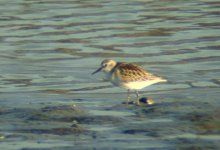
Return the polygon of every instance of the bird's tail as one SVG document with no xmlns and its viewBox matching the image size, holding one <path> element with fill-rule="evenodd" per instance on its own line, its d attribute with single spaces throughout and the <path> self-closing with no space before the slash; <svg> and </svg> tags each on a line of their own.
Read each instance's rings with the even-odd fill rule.
<svg viewBox="0 0 220 150">
<path fill-rule="evenodd" d="M 158 78 L 158 81 L 161 82 L 167 82 L 167 80 L 162 78 Z"/>
</svg>

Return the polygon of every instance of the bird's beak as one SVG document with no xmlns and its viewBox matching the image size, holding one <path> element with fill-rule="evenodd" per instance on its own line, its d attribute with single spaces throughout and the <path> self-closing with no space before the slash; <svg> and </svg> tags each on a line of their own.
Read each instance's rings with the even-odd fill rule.
<svg viewBox="0 0 220 150">
<path fill-rule="evenodd" d="M 92 75 L 102 70 L 104 68 L 101 67 L 97 69 L 97 70 L 92 73 Z"/>
</svg>

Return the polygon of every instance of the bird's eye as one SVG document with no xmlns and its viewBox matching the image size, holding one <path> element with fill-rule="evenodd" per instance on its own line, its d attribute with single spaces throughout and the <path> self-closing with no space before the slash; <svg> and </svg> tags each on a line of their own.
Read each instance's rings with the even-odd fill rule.
<svg viewBox="0 0 220 150">
<path fill-rule="evenodd" d="M 107 65 L 108 64 L 103 64 L 103 67 L 106 67 Z"/>
</svg>

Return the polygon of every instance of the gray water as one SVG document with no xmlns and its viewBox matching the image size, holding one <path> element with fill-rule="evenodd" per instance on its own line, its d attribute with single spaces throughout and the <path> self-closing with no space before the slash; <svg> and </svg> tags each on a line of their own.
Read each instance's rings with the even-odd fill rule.
<svg viewBox="0 0 220 150">
<path fill-rule="evenodd" d="M 215 0 L 111 0 L 20 0 L 0 0 L 0 128 L 0 150 L 51 150 L 114 149 L 133 149 L 168 150 L 197 149 L 201 150 L 214 149 L 220 149 L 220 112 L 219 108 L 220 84 L 220 2 Z M 152 73 L 168 79 L 167 83 L 153 85 L 142 90 L 141 93 L 142 97 L 150 97 L 155 101 L 155 105 L 144 105 L 139 106 L 122 104 L 126 99 L 126 90 L 115 87 L 103 80 L 103 74 L 91 75 L 93 71 L 99 67 L 101 60 L 109 58 L 119 61 L 132 62 L 140 65 Z"/>
</svg>

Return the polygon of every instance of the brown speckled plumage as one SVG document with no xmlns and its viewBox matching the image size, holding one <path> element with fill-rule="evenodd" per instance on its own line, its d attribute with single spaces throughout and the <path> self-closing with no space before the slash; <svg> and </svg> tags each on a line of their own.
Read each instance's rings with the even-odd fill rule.
<svg viewBox="0 0 220 150">
<path fill-rule="evenodd" d="M 110 73 L 115 77 L 118 77 L 118 81 L 119 80 L 122 82 L 129 82 L 144 81 L 151 80 L 160 79 L 160 78 L 146 71 L 141 67 L 135 64 L 130 63 L 126 63 L 118 62 L 114 68 L 112 69 Z"/>
</svg>

